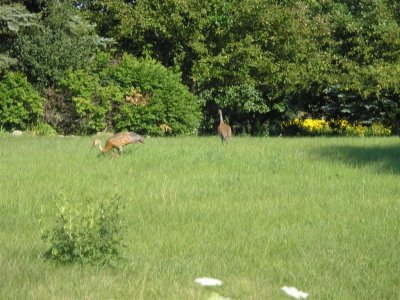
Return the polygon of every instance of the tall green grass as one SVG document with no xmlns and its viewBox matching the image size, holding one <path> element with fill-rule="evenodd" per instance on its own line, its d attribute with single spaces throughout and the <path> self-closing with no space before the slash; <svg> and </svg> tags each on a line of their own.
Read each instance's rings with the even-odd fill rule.
<svg viewBox="0 0 400 300">
<path fill-rule="evenodd" d="M 234 138 L 230 146 L 222 146 L 218 137 L 180 138 L 151 138 L 143 145 L 128 145 L 121 157 L 98 156 L 96 151 L 89 151 L 92 139 L 76 137 L 0 137 L 0 299 L 206 299 L 214 291 L 223 296 L 235 299 L 287 299 L 280 288 L 285 285 L 294 286 L 309 293 L 311 299 L 400 299 L 400 142 L 398 138 Z M 125 205 L 126 249 L 123 262 L 116 268 L 101 268 L 94 266 L 60 265 L 44 260 L 42 256 L 45 246 L 40 237 L 39 218 L 49 223 L 55 216 L 61 193 L 73 203 L 89 197 L 107 199 L 118 193 Z M 217 277 L 225 283 L 221 288 L 208 289 L 195 285 L 194 279 L 202 276 Z"/>
</svg>

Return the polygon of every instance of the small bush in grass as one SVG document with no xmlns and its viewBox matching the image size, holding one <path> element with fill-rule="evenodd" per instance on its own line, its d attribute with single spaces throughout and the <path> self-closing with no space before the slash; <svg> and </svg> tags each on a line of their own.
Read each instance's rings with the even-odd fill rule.
<svg viewBox="0 0 400 300">
<path fill-rule="evenodd" d="M 39 122 L 30 126 L 29 126 L 28 130 L 30 134 L 34 135 L 53 136 L 57 134 L 57 133 L 54 128 L 50 127 L 52 126 L 48 124 L 43 122 Z"/>
<path fill-rule="evenodd" d="M 114 265 L 121 258 L 122 250 L 124 246 L 123 242 L 122 225 L 122 210 L 121 201 L 119 196 L 115 196 L 109 200 L 103 200 L 98 202 L 91 199 L 87 199 L 79 204 L 72 204 L 64 200 L 62 205 L 58 207 L 58 213 L 52 228 L 48 229 L 42 229 L 42 237 L 48 246 L 45 253 L 45 257 L 52 260 L 64 263 L 76 263 L 89 264 Z"/>
</svg>

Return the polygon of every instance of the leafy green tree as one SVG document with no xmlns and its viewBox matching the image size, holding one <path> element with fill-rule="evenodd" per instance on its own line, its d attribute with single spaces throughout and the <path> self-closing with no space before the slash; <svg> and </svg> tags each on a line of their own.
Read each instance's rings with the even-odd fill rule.
<svg viewBox="0 0 400 300">
<path fill-rule="evenodd" d="M 43 11 L 43 18 L 40 23 L 42 26 L 33 28 L 26 34 L 19 36 L 16 47 L 14 49 L 14 55 L 20 60 L 22 70 L 28 74 L 31 81 L 41 88 L 52 85 L 60 81 L 63 77 L 64 73 L 68 68 L 77 69 L 81 68 L 88 63 L 100 46 L 104 46 L 107 41 L 99 37 L 95 32 L 94 26 L 81 17 L 77 8 L 73 6 L 71 1 L 63 1 L 51 0 L 46 3 L 46 7 Z"/>
<path fill-rule="evenodd" d="M 92 21 L 100 19 L 104 35 L 114 36 L 120 47 L 137 55 L 151 56 L 166 66 L 171 66 L 182 71 L 183 81 L 200 99 L 204 106 L 204 116 L 203 131 L 208 132 L 213 128 L 217 106 L 226 109 L 232 120 L 238 127 L 245 120 L 251 119 L 251 123 L 264 122 L 267 118 L 283 116 L 289 109 L 291 100 L 299 93 L 308 92 L 316 86 L 315 82 L 322 81 L 328 77 L 326 65 L 329 58 L 320 50 L 328 44 L 329 30 L 326 20 L 319 15 L 315 16 L 304 2 L 298 1 L 282 4 L 275 1 L 232 1 L 209 0 L 200 2 L 192 0 L 144 1 L 132 2 L 99 0 L 86 2 L 85 8 Z M 318 76 L 310 76 L 310 72 L 318 72 Z M 107 11 L 107 16 L 101 14 L 100 11 Z"/>
<path fill-rule="evenodd" d="M 327 15 L 331 16 L 333 46 L 329 49 L 333 62 L 333 67 L 335 68 L 334 81 L 327 85 L 317 101 L 312 107 L 321 114 L 336 118 L 344 118 L 369 124 L 378 121 L 398 128 L 400 101 L 399 94 L 400 78 L 399 74 L 400 52 L 400 27 L 394 11 L 389 1 L 381 0 L 366 0 L 362 1 L 336 1 L 325 7 Z"/>
<path fill-rule="evenodd" d="M 215 39 L 214 45 L 220 41 L 214 55 L 201 58 L 193 69 L 193 74 L 198 80 L 198 89 L 202 94 L 209 95 L 206 100 L 206 111 L 211 112 L 210 121 L 215 115 L 216 106 L 226 108 L 229 114 L 234 118 L 233 122 L 239 130 L 255 133 L 261 128 L 267 128 L 269 120 L 281 119 L 293 110 L 293 103 L 301 94 L 310 92 L 329 77 L 329 58 L 322 50 L 329 42 L 329 28 L 325 20 L 318 15 L 314 16 L 309 8 L 303 4 L 294 4 L 290 6 L 273 5 L 264 1 L 243 1 L 231 10 L 226 12 L 226 19 L 231 18 L 231 29 L 227 31 L 218 30 L 214 35 L 224 35 Z M 265 126 L 260 126 L 259 122 L 265 122 Z M 240 128 L 240 124 L 244 124 L 247 128 Z M 230 95 L 224 101 L 225 95 Z"/>
<path fill-rule="evenodd" d="M 101 25 L 101 33 L 114 38 L 122 50 L 141 56 L 150 56 L 166 65 L 182 70 L 183 81 L 200 99 L 203 104 L 204 121 L 201 128 L 207 133 L 215 127 L 216 109 L 220 107 L 226 110 L 236 128 L 250 132 L 258 131 L 259 124 L 292 117 L 299 114 L 307 114 L 328 117 L 341 116 L 365 121 L 380 118 L 393 122 L 393 109 L 397 111 L 398 94 L 399 34 L 399 4 L 392 0 L 365 0 L 359 1 L 337 0 L 316 1 L 308 0 L 252 0 L 236 1 L 209 0 L 200 2 L 192 0 L 113 1 L 101 0 L 87 0 L 82 7 L 91 20 Z"/>
<path fill-rule="evenodd" d="M 0 39 L 3 41 L 0 44 L 0 74 L 4 73 L 8 69 L 16 65 L 17 60 L 9 55 L 19 34 L 25 29 L 39 25 L 38 24 L 37 15 L 28 11 L 24 5 L 17 3 L 11 3 L 11 0 L 8 4 L 4 3 L 0 5 Z"/>
</svg>

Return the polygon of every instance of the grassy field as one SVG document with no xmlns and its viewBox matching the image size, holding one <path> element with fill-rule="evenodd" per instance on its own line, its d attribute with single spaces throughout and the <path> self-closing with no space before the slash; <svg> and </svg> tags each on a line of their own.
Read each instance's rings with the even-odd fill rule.
<svg viewBox="0 0 400 300">
<path fill-rule="evenodd" d="M 283 285 L 294 286 L 310 294 L 310 299 L 400 299 L 400 139 L 394 138 L 234 138 L 230 146 L 222 146 L 218 137 L 180 138 L 151 138 L 143 145 L 127 146 L 122 157 L 97 156 L 97 151 L 88 152 L 93 138 L 67 137 L 20 137 L 2 136 L 0 143 L 0 299 L 206 299 L 214 292 L 233 299 L 289 299 L 281 290 Z M 45 247 L 40 235 L 39 219 L 43 210 L 46 222 L 52 223 L 61 191 L 71 202 L 90 197 L 105 199 L 118 192 L 125 204 L 126 242 L 125 260 L 118 268 L 54 264 L 41 258 Z M 221 288 L 203 288 L 194 283 L 195 278 L 205 276 L 218 278 L 225 282 Z"/>
</svg>

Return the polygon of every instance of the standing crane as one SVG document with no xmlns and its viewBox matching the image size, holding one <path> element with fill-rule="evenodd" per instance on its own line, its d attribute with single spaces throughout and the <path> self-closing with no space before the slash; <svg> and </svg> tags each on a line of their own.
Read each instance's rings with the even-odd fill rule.
<svg viewBox="0 0 400 300">
<path fill-rule="evenodd" d="M 136 133 L 132 132 L 121 132 L 115 134 L 106 140 L 104 148 L 101 146 L 101 142 L 98 138 L 93 141 L 92 147 L 99 146 L 100 151 L 103 153 L 107 153 L 113 149 L 113 147 L 117 149 L 119 154 L 122 154 L 122 147 L 128 144 L 140 143 L 144 143 L 144 138 L 140 135 Z"/>
<path fill-rule="evenodd" d="M 225 124 L 223 120 L 222 112 L 219 108 L 218 112 L 220 117 L 220 123 L 218 127 L 218 133 L 221 139 L 222 143 L 229 143 L 232 135 L 232 131 L 231 127 L 227 124 Z"/>
</svg>

